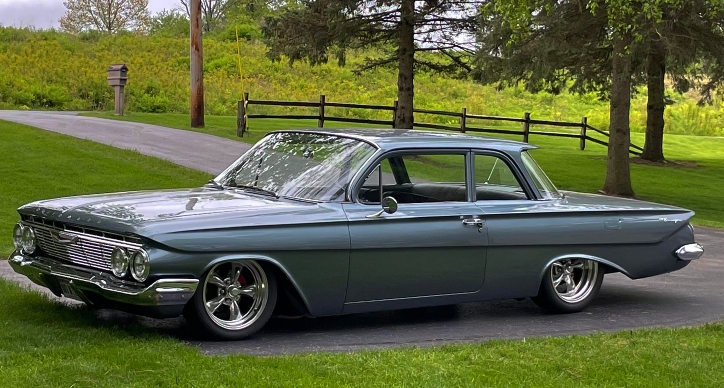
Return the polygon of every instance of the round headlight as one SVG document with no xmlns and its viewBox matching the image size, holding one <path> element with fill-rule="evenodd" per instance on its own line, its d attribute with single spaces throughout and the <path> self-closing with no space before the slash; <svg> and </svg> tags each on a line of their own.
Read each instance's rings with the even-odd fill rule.
<svg viewBox="0 0 724 388">
<path fill-rule="evenodd" d="M 25 227 L 22 224 L 18 223 L 14 226 L 13 233 L 13 242 L 15 249 L 21 249 L 23 245 L 23 231 Z"/>
<path fill-rule="evenodd" d="M 125 249 L 120 247 L 113 248 L 111 255 L 111 263 L 112 271 L 115 276 L 120 278 L 126 275 L 129 265 L 129 258 L 127 253 Z"/>
<path fill-rule="evenodd" d="M 36 249 L 36 237 L 33 229 L 27 225 L 22 228 L 22 250 L 27 254 L 32 254 Z"/>
<path fill-rule="evenodd" d="M 131 262 L 131 273 L 134 279 L 140 282 L 145 281 L 149 274 L 150 270 L 150 265 L 148 256 L 145 251 L 141 250 L 134 253 Z"/>
</svg>

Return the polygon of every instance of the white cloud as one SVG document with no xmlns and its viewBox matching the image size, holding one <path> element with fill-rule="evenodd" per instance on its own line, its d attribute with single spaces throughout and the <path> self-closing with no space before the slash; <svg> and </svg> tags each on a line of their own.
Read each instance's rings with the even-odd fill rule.
<svg viewBox="0 0 724 388">
<path fill-rule="evenodd" d="M 58 20 L 61 18 L 65 11 L 63 0 L 0 0 L 0 25 L 22 27 L 31 26 L 42 29 L 59 26 Z M 177 8 L 180 4 L 180 0 L 149 0 L 149 9 L 151 13 L 156 13 L 164 9 L 168 9 Z"/>
</svg>

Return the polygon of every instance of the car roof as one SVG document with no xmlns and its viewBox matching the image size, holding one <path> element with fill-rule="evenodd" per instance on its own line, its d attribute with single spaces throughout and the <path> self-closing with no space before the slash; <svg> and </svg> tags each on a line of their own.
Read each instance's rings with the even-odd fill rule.
<svg viewBox="0 0 724 388">
<path fill-rule="evenodd" d="M 511 151 L 520 151 L 537 148 L 536 146 L 522 142 L 497 138 L 453 132 L 442 132 L 421 130 L 401 129 L 342 128 L 338 129 L 318 129 L 297 129 L 283 130 L 274 132 L 292 132 L 315 133 L 349 137 L 372 143 L 382 150 L 390 150 L 414 147 L 421 148 L 475 148 Z"/>
</svg>

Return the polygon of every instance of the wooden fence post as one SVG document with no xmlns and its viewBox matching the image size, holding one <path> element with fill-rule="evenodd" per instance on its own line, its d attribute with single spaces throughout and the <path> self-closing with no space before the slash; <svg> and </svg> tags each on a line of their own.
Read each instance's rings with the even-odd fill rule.
<svg viewBox="0 0 724 388">
<path fill-rule="evenodd" d="M 245 92 L 243 96 L 244 106 L 244 132 L 248 132 L 249 130 L 249 120 L 248 116 L 249 102 L 249 92 Z"/>
<path fill-rule="evenodd" d="M 395 100 L 393 104 L 392 115 L 393 115 L 392 120 L 392 127 L 393 129 L 397 127 L 396 118 L 397 117 L 396 115 L 399 105 L 399 101 Z"/>
<path fill-rule="evenodd" d="M 461 133 L 465 133 L 466 131 L 466 109 L 464 106 L 462 109 L 461 120 L 460 118 Z"/>
<path fill-rule="evenodd" d="M 325 106 L 326 96 L 322 94 L 321 96 L 320 94 L 319 107 L 319 111 L 318 128 L 322 128 L 324 127 L 325 115 Z"/>
<path fill-rule="evenodd" d="M 580 141 L 580 145 L 579 147 L 581 151 L 585 150 L 586 141 L 587 123 L 587 117 L 583 117 L 581 121 Z"/>
<path fill-rule="evenodd" d="M 523 142 L 527 143 L 529 142 L 530 122 L 530 114 L 529 112 L 525 112 L 524 116 L 523 129 Z"/>
<path fill-rule="evenodd" d="M 244 93 L 243 100 L 238 101 L 237 112 L 237 136 L 242 138 L 247 128 L 247 115 L 246 111 L 248 98 L 248 93 Z"/>
</svg>

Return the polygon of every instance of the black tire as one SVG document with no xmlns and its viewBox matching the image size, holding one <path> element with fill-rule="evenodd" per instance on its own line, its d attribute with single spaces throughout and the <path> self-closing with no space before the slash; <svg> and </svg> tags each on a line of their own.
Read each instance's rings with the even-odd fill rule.
<svg viewBox="0 0 724 388">
<path fill-rule="evenodd" d="M 605 271 L 597 261 L 579 258 L 560 259 L 551 264 L 546 270 L 537 296 L 531 298 L 533 302 L 542 308 L 555 313 L 569 313 L 580 312 L 590 305 L 597 295 L 602 284 Z"/>
<path fill-rule="evenodd" d="M 254 260 L 235 260 L 214 265 L 201 278 L 195 294 L 186 307 L 184 315 L 191 325 L 201 329 L 203 333 L 220 340 L 239 340 L 249 337 L 261 329 L 267 322 L 271 316 L 277 299 L 277 284 L 273 269 Z"/>
</svg>

